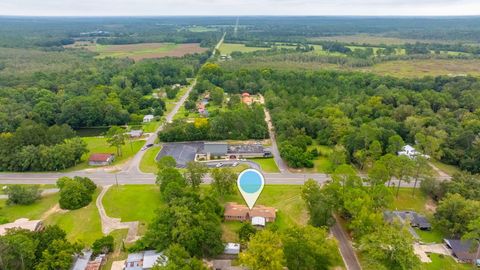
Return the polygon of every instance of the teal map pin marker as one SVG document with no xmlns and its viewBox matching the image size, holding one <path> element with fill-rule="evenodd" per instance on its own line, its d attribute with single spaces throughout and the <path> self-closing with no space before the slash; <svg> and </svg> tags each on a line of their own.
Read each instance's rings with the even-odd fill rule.
<svg viewBox="0 0 480 270">
<path fill-rule="evenodd" d="M 247 169 L 240 173 L 237 180 L 237 185 L 243 197 L 249 208 L 249 210 L 253 208 L 259 196 L 263 190 L 265 182 L 262 174 L 258 171 L 254 169 Z"/>
</svg>

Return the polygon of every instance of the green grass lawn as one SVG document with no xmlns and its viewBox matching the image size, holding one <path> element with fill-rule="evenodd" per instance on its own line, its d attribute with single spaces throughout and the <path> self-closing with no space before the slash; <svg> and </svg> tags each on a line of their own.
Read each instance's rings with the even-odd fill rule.
<svg viewBox="0 0 480 270">
<path fill-rule="evenodd" d="M 152 45 L 157 45 L 153 47 L 151 46 L 145 46 L 150 44 L 138 43 L 140 44 L 128 44 L 127 46 L 117 45 L 106 45 L 96 44 L 95 51 L 99 53 L 99 56 L 96 58 L 114 57 L 118 57 L 120 58 L 137 56 L 141 55 L 150 54 L 160 53 L 172 51 L 178 47 L 178 45 L 174 43 L 152 43 Z"/>
<path fill-rule="evenodd" d="M 259 164 L 261 168 L 264 172 L 273 173 L 275 173 L 280 172 L 273 158 L 255 158 L 251 159 L 248 159 L 255 162 Z"/>
<path fill-rule="evenodd" d="M 143 156 L 141 161 L 140 164 L 140 169 L 142 172 L 149 173 L 156 173 L 157 171 L 157 164 L 155 159 L 157 155 L 161 149 L 161 146 L 155 146 L 150 148 L 149 148 Z"/>
<path fill-rule="evenodd" d="M 94 195 L 92 201 L 89 205 L 80 209 L 67 211 L 68 212 L 60 212 L 53 214 L 46 219 L 45 223 L 49 225 L 54 223 L 67 232 L 67 238 L 71 241 L 78 241 L 82 243 L 86 246 L 90 245 L 97 239 L 103 236 L 101 228 L 101 223 L 99 214 L 96 206 L 95 201 L 100 191 L 98 188 Z"/>
<path fill-rule="evenodd" d="M 41 199 L 34 203 L 30 205 L 6 205 L 6 200 L 0 200 L 0 216 L 3 216 L 7 218 L 10 223 L 20 218 L 36 219 L 40 219 L 44 213 L 54 206 L 54 205 L 58 203 L 59 195 L 57 194 L 53 194 L 41 198 Z"/>
<path fill-rule="evenodd" d="M 423 263 L 420 269 L 425 270 L 461 270 L 476 269 L 471 267 L 473 266 L 468 264 L 463 264 L 455 262 L 453 258 L 447 256 L 443 256 L 438 254 L 430 254 L 429 256 L 433 262 L 429 263 Z"/>
<path fill-rule="evenodd" d="M 88 159 L 91 154 L 96 153 L 111 153 L 116 154 L 116 148 L 111 146 L 107 143 L 107 139 L 103 137 L 86 137 L 82 138 L 87 144 L 88 153 L 82 156 L 82 162 L 76 166 L 67 170 L 70 171 L 84 169 L 90 167 L 88 164 Z M 141 148 L 145 144 L 145 140 L 132 140 L 134 141 L 127 140 L 125 145 L 121 147 L 122 156 L 116 156 L 113 165 L 120 164 L 135 155 Z"/>
<path fill-rule="evenodd" d="M 419 236 L 422 242 L 427 243 L 442 243 L 444 238 L 441 233 L 434 228 L 433 227 L 431 231 L 426 231 L 415 228 L 415 230 Z"/>
<path fill-rule="evenodd" d="M 439 169 L 445 173 L 451 176 L 452 176 L 457 173 L 461 172 L 461 171 L 458 167 L 451 165 L 443 163 L 437 160 L 431 159 L 430 162 Z"/>
<path fill-rule="evenodd" d="M 391 207 L 393 210 L 413 210 L 420 213 L 427 215 L 432 213 L 426 207 L 429 197 L 424 194 L 417 188 L 415 192 L 415 196 L 412 196 L 412 188 L 400 188 L 398 199 L 396 196 L 396 187 L 394 190 L 392 187 L 392 191 L 394 198 L 393 203 Z"/>
<path fill-rule="evenodd" d="M 128 252 L 122 250 L 122 246 L 123 239 L 125 239 L 127 235 L 128 231 L 128 229 L 120 229 L 122 230 L 117 230 L 113 231 L 109 234 L 114 237 L 114 251 L 107 256 L 107 260 L 105 264 L 103 265 L 101 269 L 104 270 L 110 270 L 113 262 L 115 261 L 122 260 L 126 259 L 128 255 Z"/>
<path fill-rule="evenodd" d="M 159 120 L 160 121 L 153 121 L 148 123 L 144 123 L 142 126 L 143 131 L 146 133 L 151 133 L 156 131 L 161 124 L 163 122 Z"/>
<path fill-rule="evenodd" d="M 321 173 L 330 173 L 332 165 L 329 159 L 329 157 L 333 150 L 332 147 L 323 145 L 319 145 L 314 140 L 313 144 L 307 147 L 307 150 L 310 151 L 314 149 L 318 149 L 319 155 L 316 159 L 313 160 L 314 167 L 312 168 L 304 168 L 305 172 L 316 173 L 314 172 Z"/>
<path fill-rule="evenodd" d="M 142 232 L 155 215 L 155 212 L 162 203 L 159 188 L 157 185 L 121 185 L 119 186 L 112 186 L 105 195 L 103 199 L 103 204 L 105 208 L 107 215 L 111 217 L 119 218 L 123 221 L 140 221 L 140 231 Z"/>
</svg>

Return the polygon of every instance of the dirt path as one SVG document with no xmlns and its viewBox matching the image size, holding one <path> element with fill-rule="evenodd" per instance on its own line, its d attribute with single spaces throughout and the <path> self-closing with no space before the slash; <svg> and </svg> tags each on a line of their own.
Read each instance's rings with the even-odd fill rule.
<svg viewBox="0 0 480 270">
<path fill-rule="evenodd" d="M 64 210 L 60 208 L 59 204 L 57 203 L 51 208 L 45 212 L 44 212 L 40 218 L 41 220 L 45 220 L 46 219 L 50 216 L 56 213 L 63 213 L 68 212 L 68 210 Z"/>
<path fill-rule="evenodd" d="M 445 180 L 450 180 L 451 178 L 452 177 L 434 165 L 433 163 L 429 162 L 429 164 L 432 168 L 438 175 L 438 179 Z"/>
<path fill-rule="evenodd" d="M 125 240 L 127 242 L 134 242 L 139 238 L 138 233 L 138 227 L 139 223 L 138 221 L 130 222 L 121 222 L 121 218 L 112 218 L 107 215 L 102 202 L 103 197 L 108 190 L 112 185 L 107 185 L 109 186 L 104 186 L 96 201 L 96 205 L 98 209 L 101 218 L 102 230 L 103 234 L 106 235 L 115 230 L 122 229 L 128 229 L 127 236 Z"/>
</svg>

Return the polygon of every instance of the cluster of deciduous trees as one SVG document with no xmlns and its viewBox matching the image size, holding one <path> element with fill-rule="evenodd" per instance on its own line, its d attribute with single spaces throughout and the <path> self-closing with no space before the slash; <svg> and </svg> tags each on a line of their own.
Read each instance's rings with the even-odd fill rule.
<svg viewBox="0 0 480 270">
<path fill-rule="evenodd" d="M 480 157 L 480 149 L 477 142 L 480 129 L 480 117 L 479 112 L 480 102 L 479 81 L 472 77 L 445 77 L 414 79 L 399 79 L 391 77 L 381 77 L 371 74 L 349 73 L 332 71 L 314 72 L 302 72 L 262 70 L 252 70 L 226 71 L 215 65 L 211 65 L 201 72 L 202 76 L 228 93 L 238 93 L 242 88 L 254 93 L 263 93 L 280 142 L 288 142 L 283 145 L 294 145 L 295 138 L 299 135 L 305 135 L 322 144 L 332 145 L 343 145 L 346 150 L 347 160 L 363 167 L 362 161 L 368 156 L 375 158 L 388 153 L 395 153 L 405 142 L 416 146 L 420 151 L 444 162 L 455 165 L 472 172 L 480 172 L 480 163 L 476 162 Z M 302 149 L 296 145 L 295 151 L 286 151 L 294 155 Z M 290 159 L 288 154 L 283 158 Z M 303 159 L 309 159 L 306 154 Z M 304 167 L 309 162 L 303 162 Z"/>
<path fill-rule="evenodd" d="M 403 224 L 385 223 L 383 217 L 383 211 L 391 205 L 393 196 L 390 189 L 386 185 L 389 178 L 384 165 L 379 164 L 374 171 L 379 172 L 370 174 L 366 180 L 367 186 L 350 165 L 339 165 L 333 174 L 331 183 L 321 187 L 314 180 L 308 180 L 302 190 L 302 196 L 306 203 L 310 216 L 310 223 L 315 226 L 329 226 L 335 222 L 332 216 L 336 212 L 348 221 L 347 225 L 356 241 L 361 252 L 365 254 L 369 265 L 376 269 L 413 269 L 421 263 L 413 252 L 413 239 Z"/>
<path fill-rule="evenodd" d="M 240 262 L 250 269 L 264 269 L 279 270 L 287 268 L 293 270 L 326 270 L 337 264 L 340 260 L 335 241 L 329 238 L 326 230 L 322 228 L 315 228 L 310 225 L 305 227 L 293 227 L 281 232 L 279 231 L 268 229 L 250 235 L 246 250 L 240 254 Z"/>
<path fill-rule="evenodd" d="M 76 243 L 70 243 L 66 238 L 66 234 L 62 229 L 57 226 L 47 226 L 44 230 L 37 232 L 33 232 L 26 230 L 17 229 L 8 231 L 4 236 L 0 236 L 0 269 L 16 269 L 25 270 L 29 269 L 42 270 L 48 270 L 53 269 L 66 270 L 71 268 L 73 255 L 80 252 L 81 246 Z"/>
<path fill-rule="evenodd" d="M 78 137 L 74 137 L 75 133 L 69 126 L 65 125 L 60 126 L 56 125 L 50 127 L 30 121 L 25 121 L 12 133 L 0 133 L 0 170 L 11 171 L 51 171 L 62 170 L 75 165 L 87 151 L 85 142 Z"/>
<path fill-rule="evenodd" d="M 175 161 L 172 157 L 166 156 L 159 161 L 159 171 L 157 175 L 157 183 L 159 184 L 162 197 L 166 204 L 159 209 L 156 216 L 150 225 L 144 237 L 136 244 L 135 249 L 153 248 L 159 250 L 166 250 L 166 254 L 169 259 L 165 269 L 181 269 L 178 264 L 193 265 L 202 265 L 198 258 L 214 256 L 220 254 L 224 248 L 221 238 L 222 233 L 220 225 L 222 209 L 215 197 L 200 194 L 199 186 L 207 172 L 205 165 L 191 163 L 187 168 L 187 173 L 183 176 L 175 167 Z M 203 269 L 201 268 L 187 268 L 191 269 Z"/>
<path fill-rule="evenodd" d="M 159 138 L 163 141 L 182 141 L 205 140 L 237 139 L 241 140 L 248 139 L 263 139 L 268 138 L 268 132 L 266 124 L 264 120 L 265 116 L 263 110 L 260 106 L 254 106 L 250 107 L 244 106 L 239 106 L 233 110 L 213 112 L 210 114 L 208 119 L 204 118 L 197 119 L 192 123 L 183 120 L 179 120 L 165 126 L 163 130 L 159 132 Z"/>
<path fill-rule="evenodd" d="M 63 209 L 75 210 L 87 206 L 92 200 L 92 196 L 97 187 L 95 183 L 90 179 L 86 177 L 79 177 L 77 176 L 73 178 L 65 177 L 59 178 L 57 181 L 57 186 L 59 187 L 60 191 L 59 206 Z"/>
<path fill-rule="evenodd" d="M 434 223 L 439 230 L 446 236 L 451 237 L 459 237 L 477 239 L 479 231 L 480 214 L 477 209 L 480 207 L 480 175 L 473 175 L 465 172 L 456 174 L 452 177 L 451 181 L 440 181 L 436 179 L 429 179 L 422 181 L 421 189 L 439 203 L 435 215 Z"/>
</svg>

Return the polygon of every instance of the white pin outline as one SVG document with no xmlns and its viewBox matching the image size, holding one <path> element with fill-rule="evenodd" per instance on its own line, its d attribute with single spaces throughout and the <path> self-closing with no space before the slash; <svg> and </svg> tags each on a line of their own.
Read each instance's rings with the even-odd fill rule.
<svg viewBox="0 0 480 270">
<path fill-rule="evenodd" d="M 246 169 L 240 173 L 237 179 L 237 186 L 245 201 L 250 210 L 253 208 L 263 189 L 265 184 L 265 180 L 263 174 L 259 171 L 255 169 Z M 248 172 L 253 172 L 257 173 L 260 177 L 261 183 L 260 189 L 254 193 L 250 193 L 246 192 L 241 188 L 240 181 L 241 177 Z"/>
</svg>

